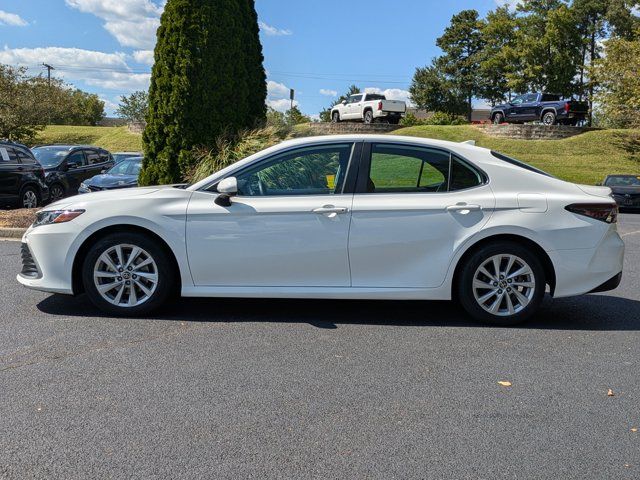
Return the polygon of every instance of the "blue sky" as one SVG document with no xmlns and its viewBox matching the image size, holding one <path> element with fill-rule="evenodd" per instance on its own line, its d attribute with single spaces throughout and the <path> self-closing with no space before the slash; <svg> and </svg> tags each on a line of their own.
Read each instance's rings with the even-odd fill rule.
<svg viewBox="0 0 640 480">
<path fill-rule="evenodd" d="M 261 24 L 261 35 L 269 84 L 269 104 L 279 110 L 288 109 L 288 88 L 295 88 L 300 108 L 307 114 L 315 115 L 351 84 L 382 91 L 392 98 L 406 99 L 408 87 L 415 68 L 426 64 L 439 53 L 435 41 L 454 14 L 463 9 L 475 8 L 483 15 L 498 4 L 513 3 L 513 0 L 451 0 L 447 1 L 413 0 L 256 0 L 256 6 Z M 57 69 L 52 74 L 85 90 L 96 93 L 107 103 L 107 113 L 112 114 L 120 95 L 147 88 L 157 25 L 164 0 L 3 0 L 0 4 L 0 63 L 28 66 L 31 74 L 44 73 L 41 63 L 49 63 Z"/>
</svg>

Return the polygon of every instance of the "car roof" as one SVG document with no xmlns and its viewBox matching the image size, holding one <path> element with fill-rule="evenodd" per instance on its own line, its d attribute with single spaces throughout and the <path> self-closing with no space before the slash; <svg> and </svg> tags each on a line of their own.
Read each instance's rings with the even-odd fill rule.
<svg viewBox="0 0 640 480">
<path fill-rule="evenodd" d="M 66 149 L 67 150 L 71 150 L 81 148 L 89 148 L 99 150 L 105 150 L 103 148 L 91 145 L 80 145 L 60 144 L 43 144 L 32 147 L 35 148 L 57 148 L 62 150 Z"/>
</svg>

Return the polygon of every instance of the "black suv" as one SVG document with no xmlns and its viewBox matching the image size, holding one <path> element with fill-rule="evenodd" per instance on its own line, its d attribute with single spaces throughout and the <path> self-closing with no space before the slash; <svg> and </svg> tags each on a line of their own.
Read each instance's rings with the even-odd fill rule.
<svg viewBox="0 0 640 480">
<path fill-rule="evenodd" d="M 48 200 L 49 192 L 45 182 L 45 174 L 43 169 L 26 146 L 0 139 L 0 206 L 15 206 L 27 208 L 35 208 Z"/>
<path fill-rule="evenodd" d="M 46 176 L 46 183 L 50 191 L 51 201 L 55 201 L 67 196 L 78 194 L 78 189 L 82 181 L 90 178 L 112 167 L 115 163 L 111 154 L 107 151 L 98 147 L 90 146 L 64 145 L 45 145 L 31 148 L 35 157 L 45 170 Z"/>
</svg>

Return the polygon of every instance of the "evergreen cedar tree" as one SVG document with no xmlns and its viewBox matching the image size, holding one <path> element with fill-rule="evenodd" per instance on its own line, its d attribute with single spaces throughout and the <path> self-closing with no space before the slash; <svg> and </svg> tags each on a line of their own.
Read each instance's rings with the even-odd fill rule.
<svg viewBox="0 0 640 480">
<path fill-rule="evenodd" d="M 168 0 L 158 29 L 149 95 L 149 109 L 146 128 L 143 137 L 145 156 L 140 182 L 144 185 L 174 183 L 182 181 L 194 167 L 193 147 L 214 147 L 219 135 L 254 127 L 266 117 L 266 81 L 257 15 L 253 0 Z"/>
</svg>

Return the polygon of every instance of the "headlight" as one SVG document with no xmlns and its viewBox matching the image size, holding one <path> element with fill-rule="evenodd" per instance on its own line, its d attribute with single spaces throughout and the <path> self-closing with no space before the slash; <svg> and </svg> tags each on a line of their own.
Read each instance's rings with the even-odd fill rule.
<svg viewBox="0 0 640 480">
<path fill-rule="evenodd" d="M 53 210 L 51 211 L 41 211 L 36 214 L 36 219 L 33 224 L 34 227 L 38 226 L 51 224 L 56 223 L 63 223 L 68 222 L 74 219 L 86 211 L 84 210 Z"/>
</svg>

